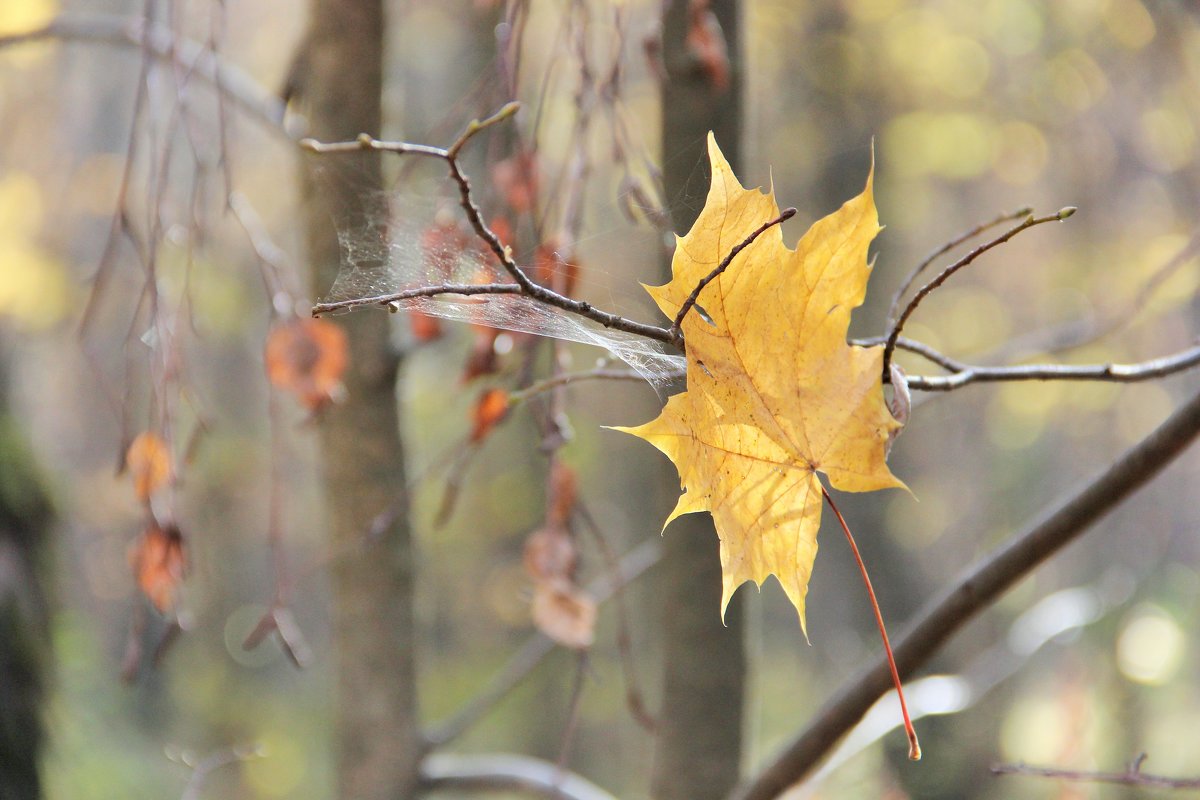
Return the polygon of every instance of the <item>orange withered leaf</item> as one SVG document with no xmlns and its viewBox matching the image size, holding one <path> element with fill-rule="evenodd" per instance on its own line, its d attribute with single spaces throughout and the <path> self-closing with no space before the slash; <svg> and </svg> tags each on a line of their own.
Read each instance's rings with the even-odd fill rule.
<svg viewBox="0 0 1200 800">
<path fill-rule="evenodd" d="M 527 152 L 523 152 L 509 158 L 496 162 L 491 169 L 492 184 L 512 211 L 518 214 L 526 213 L 533 209 L 538 189 L 539 180 L 535 156 Z"/>
<path fill-rule="evenodd" d="M 327 320 L 298 318 L 275 326 L 268 336 L 265 351 L 265 362 L 269 379 L 275 386 L 291 392 L 311 411 L 319 411 L 334 401 L 341 391 L 341 380 L 348 362 L 348 346 L 345 332 L 340 326 Z"/>
<path fill-rule="evenodd" d="M 418 342 L 427 342 L 435 340 L 442 336 L 442 327 L 439 317 L 412 310 L 408 315 L 410 327 L 413 337 Z"/>
<path fill-rule="evenodd" d="M 724 92 L 729 88 L 731 71 L 725 34 L 715 14 L 710 7 L 710 0 L 690 0 L 688 12 L 688 26 L 685 43 L 690 54 L 699 66 L 716 92 Z"/>
<path fill-rule="evenodd" d="M 485 438 L 497 424 L 506 417 L 509 409 L 509 402 L 508 395 L 503 389 L 495 388 L 490 388 L 481 393 L 472 411 L 473 425 L 469 441 L 478 442 Z"/>
<path fill-rule="evenodd" d="M 130 553 L 130 560 L 138 587 L 160 613 L 166 613 L 175 607 L 180 586 L 186 574 L 187 565 L 183 538 L 178 528 L 172 525 L 162 528 L 152 523 L 145 530 Z"/>
<path fill-rule="evenodd" d="M 537 583 L 555 579 L 569 579 L 573 576 L 577 561 L 577 555 L 575 546 L 568 532 L 563 528 L 552 525 L 548 525 L 533 532 L 527 537 L 523 553 L 523 564 L 528 575 Z"/>
<path fill-rule="evenodd" d="M 498 359 L 495 350 L 495 343 L 500 333 L 498 329 L 472 323 L 474 337 L 460 381 L 465 384 L 480 376 L 494 374 L 498 369 Z"/>
<path fill-rule="evenodd" d="M 594 643 L 597 609 L 595 601 L 579 588 L 565 581 L 555 580 L 538 582 L 535 586 L 535 592 L 532 607 L 533 620 L 540 631 L 558 643 L 573 649 L 586 649 Z"/>
<path fill-rule="evenodd" d="M 565 527 L 575 506 L 577 495 L 577 477 L 575 471 L 560 460 L 555 460 L 550 472 L 548 484 L 548 498 L 546 518 L 548 525 Z"/>
<path fill-rule="evenodd" d="M 151 495 L 166 484 L 170 476 L 171 460 L 168 446 L 159 436 L 151 432 L 143 432 L 136 437 L 126 451 L 125 464 L 133 480 L 135 493 L 138 499 L 144 503 L 149 501 Z"/>
<path fill-rule="evenodd" d="M 421 245 L 425 259 L 435 274 L 445 279 L 450 278 L 459 257 L 470 243 L 470 238 L 453 217 L 448 215 L 444 218 L 440 218 L 422 232 Z"/>
<path fill-rule="evenodd" d="M 510 247 L 514 247 L 515 235 L 512 224 L 506 216 L 499 215 L 491 219 L 488 226 L 496 236 L 503 246 Z"/>
</svg>

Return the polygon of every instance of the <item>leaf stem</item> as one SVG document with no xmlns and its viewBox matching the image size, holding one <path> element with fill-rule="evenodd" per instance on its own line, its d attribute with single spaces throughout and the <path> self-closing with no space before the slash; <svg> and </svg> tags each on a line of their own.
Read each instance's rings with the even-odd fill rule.
<svg viewBox="0 0 1200 800">
<path fill-rule="evenodd" d="M 914 761 L 921 760 L 921 750 L 916 733 L 911 721 L 903 691 L 901 682 L 886 629 L 873 587 L 859 550 L 848 526 L 843 516 L 826 489 L 822 485 L 822 494 L 840 523 L 859 569 L 867 591 L 884 647 L 886 656 L 899 700 L 904 726 L 909 742 L 909 758 Z"/>
</svg>

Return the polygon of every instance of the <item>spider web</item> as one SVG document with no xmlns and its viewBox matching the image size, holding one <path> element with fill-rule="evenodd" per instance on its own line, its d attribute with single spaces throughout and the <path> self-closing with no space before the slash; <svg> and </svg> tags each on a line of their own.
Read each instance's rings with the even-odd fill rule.
<svg viewBox="0 0 1200 800">
<path fill-rule="evenodd" d="M 448 284 L 511 283 L 511 278 L 478 239 L 470 236 L 464 248 L 460 239 L 427 236 L 431 227 L 461 220 L 461 212 L 437 208 L 436 199 L 389 195 L 375 218 L 338 225 L 343 264 L 324 302 L 333 302 L 390 295 L 407 289 Z M 454 320 L 596 346 L 621 359 L 659 391 L 684 374 L 686 363 L 684 356 L 664 352 L 656 342 L 623 332 L 607 329 L 593 321 L 518 295 L 441 296 L 406 298 L 395 303 L 401 309 Z"/>
</svg>

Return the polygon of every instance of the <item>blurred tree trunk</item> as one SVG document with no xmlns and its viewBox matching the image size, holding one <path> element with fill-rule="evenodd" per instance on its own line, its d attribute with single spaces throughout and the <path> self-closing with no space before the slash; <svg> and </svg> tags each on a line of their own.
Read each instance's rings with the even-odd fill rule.
<svg viewBox="0 0 1200 800">
<path fill-rule="evenodd" d="M 723 627 L 719 613 L 722 586 L 717 539 L 710 515 L 691 514 L 674 521 L 665 535 L 661 603 L 666 612 L 663 625 L 664 679 L 652 792 L 658 800 L 702 800 L 725 797 L 738 781 L 741 757 L 745 664 L 742 603 L 736 597 L 730 604 Z M 675 231 L 684 233 L 694 222 L 708 190 L 707 132 L 712 130 L 732 167 L 739 169 L 741 152 L 741 80 L 738 53 L 740 0 L 713 0 L 712 4 L 685 0 L 674 0 L 664 14 L 662 55 L 668 76 L 663 87 L 662 156 L 666 197 L 674 203 L 670 210 Z M 731 68 L 724 88 L 702 61 L 696 44 L 707 22 L 709 35 L 723 35 Z M 669 466 L 667 482 L 674 497 L 680 488 L 675 470 Z M 722 31 L 711 28 L 714 17 L 694 16 L 708 4 Z"/>
<path fill-rule="evenodd" d="M 41 710 L 49 644 L 46 607 L 41 587 L 41 562 L 52 515 L 51 507 L 24 442 L 10 422 L 4 388 L 0 386 L 0 800 L 35 800 L 41 796 L 39 763 L 43 742 Z"/>
<path fill-rule="evenodd" d="M 367 541 L 366 534 L 373 518 L 403 497 L 405 485 L 396 392 L 399 360 L 389 341 L 389 315 L 369 312 L 338 317 L 351 342 L 350 366 L 345 381 L 349 399 L 329 411 L 322 423 L 324 481 L 331 526 L 333 615 L 337 701 L 335 745 L 338 749 L 337 797 L 358 800 L 395 800 L 413 795 L 420 753 L 415 684 L 413 597 L 413 551 L 406 507 L 382 536 Z M 308 113 L 310 135 L 324 141 L 352 139 L 361 132 L 380 135 L 384 18 L 382 0 L 312 0 L 310 29 L 294 86 Z M 303 178 L 308 252 L 312 265 L 314 296 L 327 291 L 337 273 L 341 257 L 333 220 L 353 225 L 374 214 L 372 203 L 382 186 L 378 154 L 356 154 L 352 181 L 317 181 L 319 156 L 307 156 Z"/>
</svg>

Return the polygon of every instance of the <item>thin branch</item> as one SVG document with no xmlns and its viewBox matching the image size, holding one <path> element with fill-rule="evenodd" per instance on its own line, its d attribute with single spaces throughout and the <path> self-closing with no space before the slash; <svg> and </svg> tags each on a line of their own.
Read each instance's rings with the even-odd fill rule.
<svg viewBox="0 0 1200 800">
<path fill-rule="evenodd" d="M 1048 222 L 1065 220 L 1077 211 L 1074 207 L 1065 207 L 1055 214 L 1044 217 L 1029 217 L 1003 234 L 977 247 L 954 263 L 945 268 L 932 280 L 921 288 L 910 301 L 891 329 L 885 345 L 882 368 L 885 382 L 889 380 L 889 368 L 896 344 L 905 323 L 923 300 L 954 274 L 970 264 L 984 253 L 1008 241 L 1023 231 Z"/>
<path fill-rule="evenodd" d="M 179 760 L 192 768 L 192 773 L 179 800 L 199 800 L 208 777 L 214 772 L 224 767 L 263 756 L 263 750 L 259 745 L 237 746 L 216 752 L 195 763 L 186 754 Z"/>
<path fill-rule="evenodd" d="M 1200 365 L 1200 344 L 1175 354 L 1132 364 L 1057 365 L 1045 364 L 988 367 L 959 364 L 949 376 L 907 376 L 907 382 L 910 389 L 930 391 L 950 391 L 972 383 L 1035 380 L 1099 381 L 1123 383 L 1130 383 L 1155 379 L 1190 369 Z"/>
<path fill-rule="evenodd" d="M 927 344 L 901 336 L 896 341 L 896 349 L 905 350 L 921 356 L 932 363 L 942 367 L 948 371 L 955 372 L 967 367 L 966 365 L 938 351 Z M 886 336 L 878 336 L 869 338 L 850 340 L 851 345 L 863 347 L 879 346 L 886 343 Z"/>
<path fill-rule="evenodd" d="M 1136 759 L 1125 772 L 1094 772 L 1030 766 L 1021 763 L 1015 764 L 999 764 L 991 767 L 991 772 L 996 775 L 1019 775 L 1052 778 L 1076 782 L 1116 784 L 1120 785 L 1172 789 L 1200 789 L 1200 778 L 1174 778 L 1144 773 L 1139 770 L 1145 758 L 1144 754 Z"/>
<path fill-rule="evenodd" d="M 533 383 L 523 389 L 515 390 L 509 394 L 510 405 L 514 405 L 540 394 L 581 381 L 594 380 L 619 380 L 645 382 L 646 378 L 641 374 L 632 370 L 597 368 L 597 369 L 559 374 Z"/>
<path fill-rule="evenodd" d="M 913 626 L 898 640 L 894 652 L 901 676 L 910 675 L 929 659 L 957 631 L 982 610 L 991 606 L 1005 591 L 1070 542 L 1080 537 L 1090 526 L 1156 476 L 1200 434 L 1200 394 L 1195 395 L 1146 438 L 1123 454 L 1104 472 L 1043 516 L 971 570 L 921 612 Z M 809 774 L 826 756 L 847 731 L 854 727 L 874 702 L 892 687 L 888 667 L 884 659 L 876 659 L 838 690 L 803 731 L 755 777 L 732 795 L 735 800 L 770 800 Z"/>
<path fill-rule="evenodd" d="M 446 284 L 413 288 L 394 293 L 332 302 L 315 304 L 312 309 L 312 316 L 318 317 L 324 314 L 347 310 L 363 306 L 383 306 L 392 311 L 400 310 L 399 303 L 405 300 L 422 297 L 433 297 L 446 294 L 466 296 L 492 294 L 523 294 L 521 287 L 516 284 L 493 283 L 491 284 Z"/>
<path fill-rule="evenodd" d="M 243 194 L 235 191 L 229 193 L 226 198 L 227 206 L 245 233 L 259 263 L 261 276 L 269 305 L 275 314 L 294 314 L 294 299 L 298 292 L 285 285 L 292 282 L 287 278 L 301 274 L 290 261 L 285 251 L 272 240 L 265 226 L 253 206 Z"/>
<path fill-rule="evenodd" d="M 294 139 L 283 126 L 285 105 L 278 97 L 264 89 L 241 70 L 220 61 L 215 52 L 194 42 L 174 36 L 169 29 L 156 25 L 146 26 L 144 19 L 102 14 L 80 14 L 68 13 L 59 16 L 43 27 L 20 33 L 0 36 L 0 49 L 24 44 L 49 40 L 76 41 L 142 49 L 158 59 L 174 63 L 192 72 L 211 85 L 249 116 L 273 131 Z"/>
<path fill-rule="evenodd" d="M 1033 214 L 1033 208 L 1024 207 L 1013 212 L 1002 214 L 987 222 L 981 223 L 937 248 L 918 264 L 904 279 L 894 295 L 886 317 L 889 329 L 894 325 L 901 300 L 916 279 L 938 258 L 965 242 L 1002 223 L 1028 217 Z"/>
<path fill-rule="evenodd" d="M 555 798 L 559 800 L 616 800 L 615 797 L 578 774 L 564 770 L 553 763 L 523 755 L 508 754 L 462 755 L 439 754 L 425 758 L 421 768 L 421 791 L 428 792 L 451 790 L 458 793 L 471 792 L 488 793 L 505 792 L 519 792 L 537 797 Z"/>
<path fill-rule="evenodd" d="M 1060 589 L 1034 603 L 1008 624 L 1007 634 L 993 637 L 994 644 L 970 657 L 969 663 L 957 674 L 934 674 L 909 682 L 906 688 L 913 722 L 927 717 L 960 714 L 973 709 L 996 689 L 1028 667 L 1035 655 L 1048 645 L 1069 646 L 1065 633 L 1078 631 L 1107 619 L 1114 610 L 1125 606 L 1129 596 L 1127 589 L 1097 580 L 1093 583 Z M 895 701 L 885 694 L 866 714 L 815 772 L 811 774 L 795 800 L 807 800 L 820 794 L 821 784 L 843 765 L 863 752 L 898 727 Z M 1053 624 L 1043 624 L 1049 607 L 1055 608 Z"/>
<path fill-rule="evenodd" d="M 637 677 L 636 662 L 634 656 L 630 622 L 624 596 L 624 587 L 617 582 L 622 570 L 615 552 L 601 528 L 582 501 L 577 500 L 575 511 L 583 521 L 594 537 L 616 588 L 613 595 L 617 628 L 616 642 L 626 685 L 626 704 L 635 721 L 647 732 L 654 733 L 658 722 L 648 710 Z"/>
<path fill-rule="evenodd" d="M 1053 354 L 1081 347 L 1108 336 L 1127 324 L 1145 309 L 1154 293 L 1172 276 L 1191 261 L 1200 251 L 1200 233 L 1196 233 L 1144 282 L 1133 299 L 1095 315 L 1092 319 L 1076 319 L 1011 339 L 979 360 L 1007 362 L 1021 360 L 1039 354 Z"/>
<path fill-rule="evenodd" d="M 789 207 L 781 212 L 779 216 L 763 224 L 730 250 L 714 270 L 700 280 L 681 306 L 671 326 L 670 331 L 674 338 L 676 346 L 683 350 L 682 323 L 687 314 L 695 305 L 702 290 L 725 271 L 739 253 L 751 244 L 763 233 L 769 229 L 784 222 L 792 217 L 797 213 L 797 208 Z"/>
<path fill-rule="evenodd" d="M 505 696 L 528 676 L 557 645 L 549 637 L 537 632 L 527 640 L 493 678 L 490 684 L 469 701 L 457 712 L 444 722 L 436 726 L 426 737 L 427 746 L 434 749 L 459 737 L 490 712 Z M 616 591 L 634 580 L 659 561 L 662 548 L 657 540 L 649 540 L 626 554 L 621 561 L 619 574 L 594 580 L 586 589 L 599 605 L 612 597 Z"/>
<path fill-rule="evenodd" d="M 504 246 L 497 235 L 486 223 L 472 193 L 470 180 L 462 170 L 458 160 L 459 151 L 479 132 L 514 115 L 520 105 L 514 102 L 506 105 L 495 114 L 483 120 L 473 120 L 448 148 L 377 140 L 366 134 L 361 134 L 355 141 L 324 143 L 309 139 L 301 140 L 301 146 L 313 152 L 322 154 L 372 150 L 435 158 L 446 162 L 450 177 L 458 187 L 461 206 L 477 236 L 485 242 L 519 289 L 516 293 L 536 301 L 591 320 L 606 328 L 613 329 L 672 345 L 677 342 L 669 329 L 638 322 L 595 308 L 589 303 L 571 298 L 534 282 L 514 260 L 510 249 Z M 440 287 L 424 287 L 434 294 L 447 293 Z M 330 304 L 314 307 L 314 314 L 324 313 Z M 379 298 L 372 298 L 365 305 L 380 305 Z"/>
</svg>

